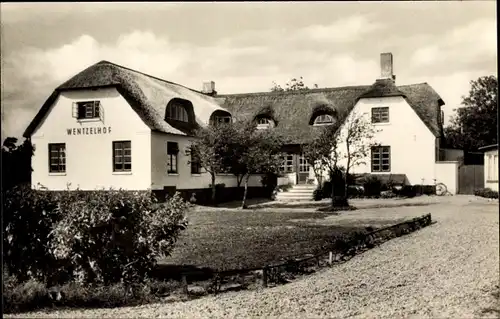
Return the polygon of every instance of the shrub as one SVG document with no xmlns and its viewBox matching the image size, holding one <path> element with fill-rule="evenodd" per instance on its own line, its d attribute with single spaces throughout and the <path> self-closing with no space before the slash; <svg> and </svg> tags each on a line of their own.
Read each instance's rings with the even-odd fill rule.
<svg viewBox="0 0 500 319">
<path fill-rule="evenodd" d="M 350 198 L 356 198 L 363 197 L 364 195 L 364 191 L 362 187 L 354 185 L 350 185 L 349 187 L 348 185 L 348 194 Z"/>
<path fill-rule="evenodd" d="M 16 187 L 5 194 L 3 203 L 4 225 L 4 261 L 10 274 L 14 275 L 22 282 L 31 279 L 36 279 L 49 285 L 67 282 L 73 279 L 81 283 L 111 283 L 120 282 L 129 283 L 142 280 L 147 277 L 159 258 L 169 254 L 180 231 L 186 227 L 184 213 L 189 207 L 177 193 L 164 204 L 158 204 L 149 191 L 134 192 L 119 190 L 82 192 L 77 190 L 60 192 L 39 191 L 24 187 Z"/>
<path fill-rule="evenodd" d="M 331 181 L 325 181 L 324 183 L 323 181 L 323 186 L 321 187 L 322 191 L 322 198 L 329 198 L 331 197 L 332 189 L 332 185 Z"/>
<path fill-rule="evenodd" d="M 489 198 L 498 199 L 499 197 L 499 193 L 489 188 L 483 188 L 474 191 L 474 195 L 482 197 Z"/>
<path fill-rule="evenodd" d="M 398 196 L 410 198 L 417 196 L 417 186 L 413 185 L 406 185 L 402 187 L 397 193 Z"/>
<path fill-rule="evenodd" d="M 364 195 L 368 197 L 378 197 L 381 195 L 382 187 L 382 183 L 378 177 L 372 175 L 368 175 L 370 176 L 365 177 L 363 181 Z"/>
<path fill-rule="evenodd" d="M 4 265 L 9 273 L 16 276 L 18 280 L 22 282 L 30 279 L 47 280 L 46 275 L 58 268 L 56 259 L 50 253 L 47 238 L 52 230 L 52 225 L 61 218 L 56 211 L 58 194 L 32 190 L 29 185 L 15 186 L 4 193 L 2 206 L 3 228 L 3 249 Z"/>
<path fill-rule="evenodd" d="M 73 272 L 74 279 L 79 283 L 102 283 L 107 284 L 120 282 L 131 283 L 144 280 L 150 273 L 159 258 L 168 255 L 172 249 L 179 233 L 186 225 L 184 214 L 188 207 L 178 192 L 164 204 L 158 205 L 150 193 L 146 191 L 136 192 L 116 191 L 90 191 L 84 198 L 78 198 L 78 193 L 65 192 L 57 210 L 63 217 L 54 227 L 50 237 L 50 242 L 51 253 L 59 260 L 64 260 Z"/>
<path fill-rule="evenodd" d="M 274 192 L 277 186 L 278 182 L 278 175 L 273 173 L 267 173 L 261 177 L 261 183 L 263 187 L 264 187 L 266 191 L 266 195 L 270 198 L 272 198 Z"/>
<path fill-rule="evenodd" d="M 313 192 L 313 200 L 315 201 L 319 201 L 323 198 L 323 194 L 322 189 L 318 187 L 319 188 L 316 188 Z"/>
<path fill-rule="evenodd" d="M 2 297 L 3 299 L 3 311 L 7 313 L 34 309 L 48 306 L 50 304 L 50 300 L 47 289 L 43 283 L 35 279 L 29 279 L 28 281 L 8 287 L 7 288 L 5 283 Z"/>
<path fill-rule="evenodd" d="M 83 307 L 87 308 L 92 307 L 107 307 L 130 306 L 156 301 L 163 296 L 179 289 L 182 286 L 180 282 L 152 280 L 147 280 L 143 283 L 136 285 L 132 288 L 122 283 L 115 283 L 107 286 L 99 285 L 85 285 L 74 282 L 70 282 L 60 286 L 56 286 L 49 289 L 41 282 L 31 279 L 29 281 L 11 286 L 7 290 L 4 282 L 3 300 L 4 312 L 7 313 L 30 311 L 55 305 L 61 307 Z"/>
</svg>

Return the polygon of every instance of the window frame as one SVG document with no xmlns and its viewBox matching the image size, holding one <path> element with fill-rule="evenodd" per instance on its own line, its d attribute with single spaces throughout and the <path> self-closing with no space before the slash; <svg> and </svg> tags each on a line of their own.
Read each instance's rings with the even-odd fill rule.
<svg viewBox="0 0 500 319">
<path fill-rule="evenodd" d="M 257 129 L 268 129 L 274 127 L 274 120 L 268 117 L 258 117 L 256 121 L 257 123 Z M 265 122 L 266 123 L 261 123 L 261 122 Z"/>
<path fill-rule="evenodd" d="M 387 145 L 382 145 L 384 146 L 375 146 L 371 148 L 371 161 L 370 159 L 371 172 L 376 173 L 382 173 L 391 172 L 391 147 Z M 383 158 L 385 154 L 388 154 L 387 158 Z M 384 160 L 387 160 L 387 164 L 384 164 Z M 386 169 L 384 169 L 384 165 L 385 166 L 389 167 Z M 378 169 L 374 168 L 378 166 Z M 378 155 L 377 159 L 376 155 Z M 377 163 L 375 162 L 378 161 Z"/>
<path fill-rule="evenodd" d="M 178 173 L 179 166 L 178 165 L 179 160 L 178 155 L 179 151 L 178 142 L 169 142 L 171 141 L 167 142 L 167 174 L 172 175 L 177 175 Z M 175 166 L 175 169 L 172 169 L 173 166 Z"/>
<path fill-rule="evenodd" d="M 283 155 L 280 155 L 280 158 L 281 162 L 279 168 L 279 172 L 282 174 L 286 174 L 293 173 L 294 171 L 294 155 L 292 154 L 287 154 Z"/>
<path fill-rule="evenodd" d="M 200 175 L 201 173 L 202 165 L 201 167 L 201 162 L 195 151 L 191 150 L 191 155 L 190 153 L 191 159 L 190 164 L 191 170 L 191 174 L 194 175 Z"/>
<path fill-rule="evenodd" d="M 187 123 L 189 122 L 189 115 L 186 108 L 182 105 L 175 103 L 169 106 L 168 115 L 168 119 L 171 120 Z"/>
<path fill-rule="evenodd" d="M 218 116 L 214 116 L 214 122 L 216 125 L 223 124 L 230 124 L 232 121 L 232 117 L 227 115 L 220 115 Z M 224 121 L 220 121 L 223 119 L 224 119 Z"/>
<path fill-rule="evenodd" d="M 371 123 L 374 124 L 386 124 L 390 123 L 390 111 L 388 106 L 383 106 L 385 107 L 375 107 L 371 108 Z"/>
<path fill-rule="evenodd" d="M 87 101 L 82 101 L 76 102 L 77 112 L 77 120 L 100 120 L 102 115 L 101 108 L 101 102 L 98 100 L 91 100 Z M 90 116 L 86 116 L 89 114 L 89 109 L 90 111 Z"/>
<path fill-rule="evenodd" d="M 120 140 L 118 141 L 112 141 L 112 150 L 113 154 L 112 158 L 113 162 L 113 173 L 132 173 L 132 149 L 131 140 Z M 117 156 L 116 151 L 120 150 L 122 154 Z M 121 161 L 117 163 L 117 157 L 121 158 Z M 126 156 L 125 152 L 128 150 L 130 154 Z M 117 164 L 121 165 L 123 168 L 117 168 Z M 127 156 L 129 158 L 129 162 L 126 161 Z M 126 168 L 127 163 L 131 167 Z M 128 143 L 128 148 L 126 147 Z M 116 146 L 121 146 L 119 148 Z"/>
<path fill-rule="evenodd" d="M 313 125 L 316 126 L 330 125 L 334 124 L 334 119 L 332 115 L 328 114 L 324 113 L 326 114 L 321 114 L 316 116 L 314 120 Z M 330 118 L 330 121 L 326 121 L 322 120 L 323 121 L 318 121 L 318 120 L 323 117 L 326 117 Z"/>
<path fill-rule="evenodd" d="M 62 174 L 66 173 L 67 166 L 66 163 L 66 144 L 64 143 L 48 143 L 48 150 L 49 170 L 49 174 Z M 54 157 L 52 156 L 53 150 L 52 148 L 58 148 L 55 150 L 58 156 Z M 53 162 L 54 159 L 58 161 L 53 166 Z M 54 166 L 58 168 L 55 170 L 53 169 Z"/>
<path fill-rule="evenodd" d="M 498 154 L 490 154 L 489 153 L 487 162 L 488 166 L 487 178 L 487 182 L 497 182 L 498 180 Z"/>
</svg>

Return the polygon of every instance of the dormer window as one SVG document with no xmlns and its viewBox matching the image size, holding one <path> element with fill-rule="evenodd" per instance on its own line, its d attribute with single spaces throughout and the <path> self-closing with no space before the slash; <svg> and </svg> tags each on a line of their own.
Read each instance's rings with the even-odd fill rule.
<svg viewBox="0 0 500 319">
<path fill-rule="evenodd" d="M 101 113 L 101 106 L 100 101 L 84 101 L 80 102 L 77 102 L 74 106 L 73 113 L 73 117 L 77 118 L 78 120 L 91 119 L 100 119 Z"/>
<path fill-rule="evenodd" d="M 327 114 L 323 114 L 318 116 L 317 116 L 314 121 L 314 125 L 317 126 L 326 125 L 330 125 L 334 123 L 334 119 L 331 115 Z"/>
<path fill-rule="evenodd" d="M 169 106 L 168 114 L 167 119 L 183 122 L 188 122 L 188 115 L 187 111 L 184 106 L 183 106 L 179 104 L 174 104 Z"/>
<path fill-rule="evenodd" d="M 216 123 L 219 124 L 224 124 L 231 123 L 231 117 L 229 116 L 216 116 L 215 119 Z"/>
<path fill-rule="evenodd" d="M 271 128 L 275 126 L 275 124 L 273 120 L 267 117 L 261 117 L 257 119 L 257 129 L 267 129 Z"/>
</svg>

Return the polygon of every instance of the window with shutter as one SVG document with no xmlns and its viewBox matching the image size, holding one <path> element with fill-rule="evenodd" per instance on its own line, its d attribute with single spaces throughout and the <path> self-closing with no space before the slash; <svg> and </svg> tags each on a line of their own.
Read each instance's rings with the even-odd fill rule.
<svg viewBox="0 0 500 319">
<path fill-rule="evenodd" d="M 100 101 L 86 101 L 82 102 L 77 102 L 76 105 L 76 110 L 74 106 L 73 112 L 74 116 L 76 112 L 76 116 L 79 120 L 90 119 L 101 119 L 102 107 Z"/>
</svg>

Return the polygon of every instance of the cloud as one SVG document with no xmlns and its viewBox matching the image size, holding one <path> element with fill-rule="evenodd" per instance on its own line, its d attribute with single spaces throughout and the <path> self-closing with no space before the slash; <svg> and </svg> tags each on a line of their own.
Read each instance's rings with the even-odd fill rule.
<svg viewBox="0 0 500 319">
<path fill-rule="evenodd" d="M 383 25 L 379 22 L 371 20 L 369 16 L 359 15 L 355 15 L 336 21 L 329 25 L 312 25 L 302 29 L 295 36 L 300 40 L 304 40 L 325 41 L 331 43 L 345 43 L 358 41 L 365 36 L 375 31 L 383 29 Z"/>
<path fill-rule="evenodd" d="M 432 44 L 424 46 L 416 50 L 412 56 L 411 63 L 413 68 L 431 67 L 435 66 L 439 68 L 446 67 L 452 60 L 454 65 L 460 65 L 464 67 L 480 63 L 486 59 L 496 58 L 497 54 L 497 44 L 496 21 L 488 19 L 481 19 L 456 28 L 445 33 L 431 37 L 427 42 L 431 42 Z"/>
<path fill-rule="evenodd" d="M 239 36 L 223 38 L 214 43 L 204 46 L 188 43 L 173 42 L 170 38 L 148 30 L 138 30 L 122 34 L 110 42 L 100 42 L 90 34 L 83 34 L 64 44 L 47 49 L 25 48 L 2 58 L 2 107 L 4 127 L 1 134 L 19 136 L 55 87 L 89 66 L 101 60 L 106 60 L 199 90 L 203 81 L 214 80 L 219 93 L 239 93 L 261 91 L 268 91 L 274 81 L 282 85 L 292 77 L 302 76 L 307 85 L 317 84 L 322 87 L 370 84 L 379 76 L 379 46 L 372 34 L 386 27 L 367 16 L 359 15 L 338 20 L 330 24 L 309 26 L 295 29 L 278 28 L 266 30 L 240 32 Z M 445 112 L 448 116 L 460 102 L 460 97 L 468 92 L 469 81 L 487 73 L 491 66 L 471 68 L 471 61 L 496 54 L 496 37 L 492 38 L 491 22 L 480 20 L 439 36 L 417 36 L 423 45 L 412 54 L 395 52 L 395 66 L 402 70 L 398 75 L 398 83 L 402 84 L 400 77 L 407 83 L 429 82 L 446 101 Z M 411 44 L 412 39 L 400 40 L 401 46 Z M 443 67 L 451 69 L 440 73 L 435 70 Z"/>
</svg>

